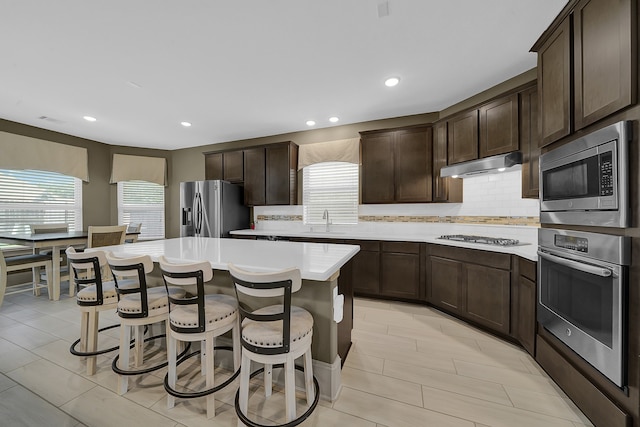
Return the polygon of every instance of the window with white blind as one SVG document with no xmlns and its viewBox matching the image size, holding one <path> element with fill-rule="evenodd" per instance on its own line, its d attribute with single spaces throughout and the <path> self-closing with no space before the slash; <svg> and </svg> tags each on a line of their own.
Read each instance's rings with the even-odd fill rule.
<svg viewBox="0 0 640 427">
<path fill-rule="evenodd" d="M 30 233 L 29 224 L 68 223 L 70 231 L 82 230 L 82 181 L 77 178 L 52 172 L 29 170 L 16 170 L 0 169 L 0 233 L 13 234 Z"/>
<path fill-rule="evenodd" d="M 326 219 L 323 219 L 325 209 L 329 214 L 331 224 L 357 224 L 358 220 L 358 164 L 343 162 L 325 162 L 303 167 L 303 215 L 304 225 L 326 224 Z"/>
<path fill-rule="evenodd" d="M 118 197 L 118 224 L 142 223 L 142 226 L 138 240 L 151 239 L 161 239 L 165 237 L 165 221 L 164 186 L 157 184 L 144 181 L 122 181 L 117 183 Z"/>
</svg>

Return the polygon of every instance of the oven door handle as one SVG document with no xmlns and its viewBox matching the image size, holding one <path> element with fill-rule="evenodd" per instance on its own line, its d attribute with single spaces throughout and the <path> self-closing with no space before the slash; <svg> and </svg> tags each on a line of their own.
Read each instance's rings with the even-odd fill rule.
<svg viewBox="0 0 640 427">
<path fill-rule="evenodd" d="M 612 271 L 607 268 L 594 266 L 549 254 L 545 252 L 537 251 L 538 255 L 542 258 L 561 265 L 584 272 L 602 277 L 609 277 L 612 275 Z"/>
</svg>

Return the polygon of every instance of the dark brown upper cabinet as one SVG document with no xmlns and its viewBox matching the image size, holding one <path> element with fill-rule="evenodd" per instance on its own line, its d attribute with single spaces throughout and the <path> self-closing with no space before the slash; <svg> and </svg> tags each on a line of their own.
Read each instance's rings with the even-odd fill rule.
<svg viewBox="0 0 640 427">
<path fill-rule="evenodd" d="M 296 203 L 297 193 L 297 165 L 298 149 L 297 145 L 291 142 L 284 142 L 244 150 L 244 185 L 245 205 L 249 206 L 272 205 L 287 205 Z"/>
<path fill-rule="evenodd" d="M 223 165 L 223 153 L 210 153 L 205 155 L 205 180 L 219 180 L 224 178 Z"/>
<path fill-rule="evenodd" d="M 540 123 L 541 135 L 540 146 L 545 146 L 606 117 L 636 102 L 637 53 L 634 49 L 637 19 L 632 0 L 584 0 L 577 2 L 572 11 L 565 16 L 536 42 L 532 50 L 538 52 L 538 87 L 540 99 Z"/>
<path fill-rule="evenodd" d="M 291 142 L 284 142 L 237 150 L 227 151 L 216 153 L 209 153 L 205 155 L 205 179 L 221 179 L 244 186 L 244 200 L 246 206 L 281 205 L 297 204 L 297 169 L 298 149 L 297 145 Z"/>
<path fill-rule="evenodd" d="M 265 197 L 267 205 L 292 205 L 296 204 L 297 192 L 297 174 L 298 146 L 290 141 L 285 143 L 272 144 L 265 147 L 266 191 Z"/>
<path fill-rule="evenodd" d="M 244 200 L 246 206 L 261 206 L 266 204 L 265 181 L 266 172 L 265 163 L 265 147 L 257 147 L 244 150 Z"/>
<path fill-rule="evenodd" d="M 444 178 L 440 177 L 440 170 L 447 165 L 447 122 L 444 121 L 434 124 L 433 129 L 433 202 L 462 202 L 462 180 L 448 177 Z"/>
<path fill-rule="evenodd" d="M 500 154 L 508 153 L 519 149 L 518 105 L 518 93 L 501 98 L 482 106 L 479 110 L 480 127 L 480 158 L 488 157 Z"/>
<path fill-rule="evenodd" d="M 478 117 L 479 113 L 477 108 L 457 115 L 447 120 L 448 132 L 448 164 L 453 164 L 476 159 L 478 158 Z"/>
<path fill-rule="evenodd" d="M 554 32 L 548 40 L 543 44 L 538 52 L 538 85 L 540 108 L 540 124 L 541 134 L 540 147 L 545 146 L 569 134 L 571 130 L 570 121 L 571 114 L 570 110 L 571 94 L 570 86 L 571 64 L 570 59 L 571 21 L 569 16 Z"/>
<path fill-rule="evenodd" d="M 205 155 L 205 179 L 210 180 L 225 180 L 234 183 L 243 183 L 244 179 L 243 168 L 243 150 L 234 151 L 215 153 L 210 153 Z"/>
<path fill-rule="evenodd" d="M 539 157 L 540 153 L 539 142 L 538 109 L 538 96 L 537 87 L 535 86 L 520 92 L 520 121 L 519 125 L 520 129 L 519 133 L 520 137 L 520 149 L 523 153 L 522 176 L 522 198 L 539 198 Z"/>
<path fill-rule="evenodd" d="M 232 151 L 223 153 L 223 172 L 224 180 L 234 183 L 240 183 L 244 182 L 244 172 L 243 151 L 237 150 L 239 151 Z"/>
<path fill-rule="evenodd" d="M 432 201 L 432 137 L 430 125 L 421 127 L 376 131 L 361 132 L 362 154 L 362 204 L 375 204 L 414 202 L 412 203 L 427 202 Z"/>
<path fill-rule="evenodd" d="M 637 63 L 637 56 L 632 49 L 632 29 L 634 25 L 631 0 L 606 1 L 602 0 L 582 0 L 574 9 L 574 33 L 575 107 L 575 129 L 579 130 L 635 102 L 635 94 L 636 90 L 633 86 L 633 77 L 632 60 Z"/>
</svg>

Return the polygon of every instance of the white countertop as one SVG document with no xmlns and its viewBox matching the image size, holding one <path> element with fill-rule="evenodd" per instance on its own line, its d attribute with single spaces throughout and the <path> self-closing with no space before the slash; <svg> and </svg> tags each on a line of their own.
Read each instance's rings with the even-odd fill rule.
<svg viewBox="0 0 640 427">
<path fill-rule="evenodd" d="M 242 268 L 255 271 L 274 271 L 287 268 L 296 267 L 301 271 L 302 279 L 320 281 L 326 281 L 332 276 L 359 251 L 358 245 L 285 242 L 220 238 L 183 237 L 171 239 L 141 242 L 129 244 L 96 248 L 101 250 L 112 251 L 117 255 L 124 256 L 149 255 L 155 263 L 162 254 L 170 260 L 197 261 L 208 260 L 216 270 L 228 270 L 228 263 L 232 263 Z"/>
<path fill-rule="evenodd" d="M 295 230 L 291 231 L 283 230 L 238 230 L 230 232 L 233 235 L 256 236 L 272 236 L 287 237 L 312 238 L 367 240 L 394 241 L 402 241 L 421 242 L 496 252 L 517 255 L 531 261 L 537 261 L 537 242 L 522 242 L 526 244 L 514 246 L 503 246 L 475 243 L 469 243 L 439 239 L 440 234 L 432 235 L 421 233 L 405 233 L 396 231 L 392 232 L 336 231 L 325 232 L 323 231 L 307 231 Z M 471 232 L 467 234 L 475 234 Z"/>
</svg>

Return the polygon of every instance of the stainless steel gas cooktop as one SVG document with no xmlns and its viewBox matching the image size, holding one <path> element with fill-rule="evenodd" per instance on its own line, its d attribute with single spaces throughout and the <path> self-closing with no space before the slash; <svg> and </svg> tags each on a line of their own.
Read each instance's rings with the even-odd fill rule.
<svg viewBox="0 0 640 427">
<path fill-rule="evenodd" d="M 492 245 L 505 246 L 512 246 L 521 245 L 525 244 L 516 239 L 501 238 L 481 236 L 469 235 L 443 235 L 438 238 L 440 239 L 458 241 L 466 242 L 471 243 L 479 243 Z"/>
</svg>

